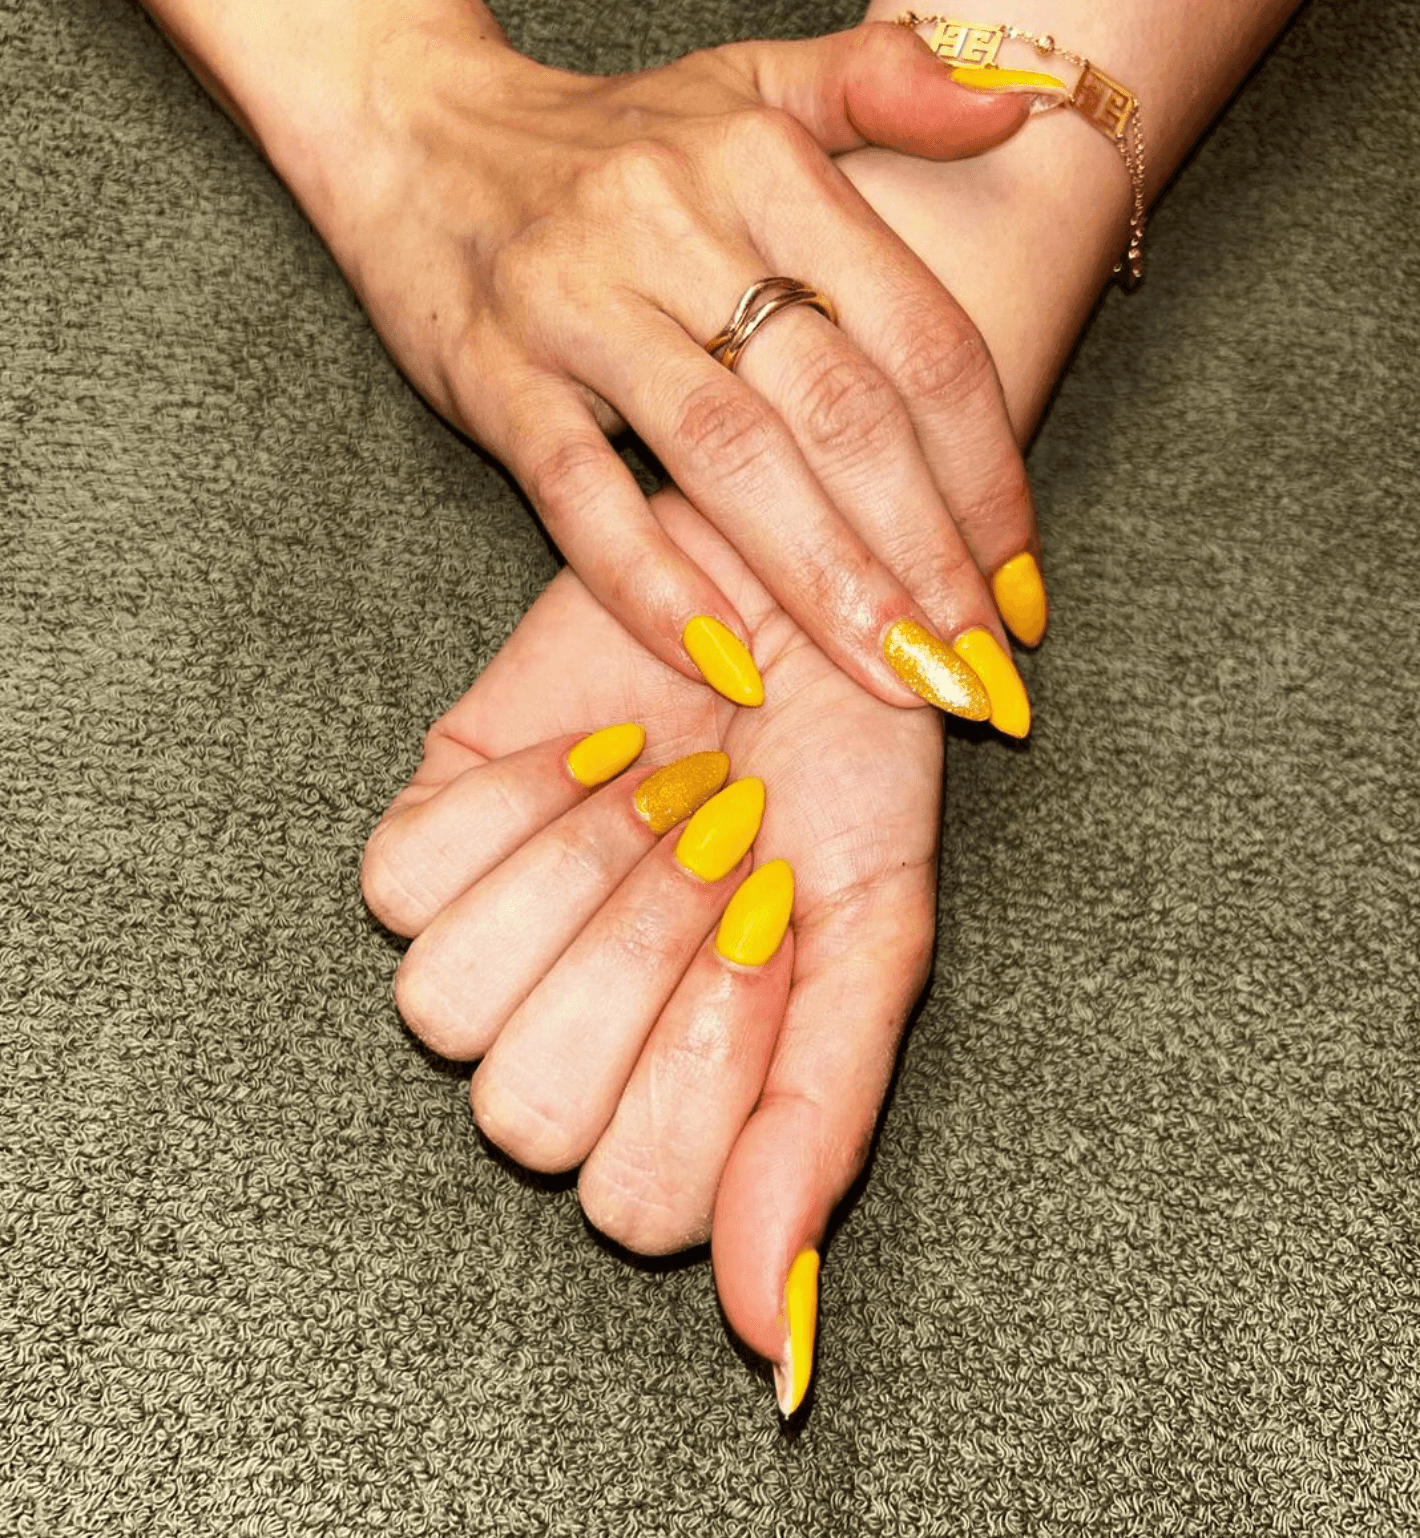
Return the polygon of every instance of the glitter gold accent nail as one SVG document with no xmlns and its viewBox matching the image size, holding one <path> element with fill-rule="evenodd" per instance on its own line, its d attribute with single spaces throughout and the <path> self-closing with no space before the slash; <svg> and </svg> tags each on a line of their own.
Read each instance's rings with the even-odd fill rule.
<svg viewBox="0 0 1420 1538">
<path fill-rule="evenodd" d="M 1036 646 L 1043 636 L 1047 617 L 1047 600 L 1039 568 L 1032 554 L 1026 550 L 1005 563 L 996 571 L 991 580 L 992 591 L 1001 617 L 1011 631 L 1025 646 Z"/>
<path fill-rule="evenodd" d="M 987 720 L 991 712 L 990 700 L 984 685 L 970 667 L 956 655 L 948 644 L 914 621 L 903 618 L 889 629 L 883 643 L 883 656 L 905 684 L 922 698 L 951 714 L 973 720 Z"/>
<path fill-rule="evenodd" d="M 690 755 L 660 769 L 646 778 L 637 789 L 634 800 L 635 809 L 656 835 L 663 834 L 690 815 L 723 787 L 731 765 L 724 752 L 707 751 Z"/>
<path fill-rule="evenodd" d="M 716 950 L 726 959 L 745 966 L 763 966 L 776 954 L 782 942 L 791 917 L 794 897 L 794 877 L 790 862 L 778 858 L 753 871 L 738 887 L 725 910 L 717 933 Z"/>
<path fill-rule="evenodd" d="M 816 1250 L 807 1248 L 799 1252 L 790 1268 L 785 1288 L 784 1316 L 786 1331 L 785 1357 L 775 1366 L 774 1375 L 779 1408 L 785 1417 L 792 1415 L 802 1402 L 812 1375 L 817 1316 L 819 1256 Z"/>
<path fill-rule="evenodd" d="M 764 703 L 764 688 L 762 679 L 747 648 L 723 623 L 709 616 L 698 616 L 688 623 L 682 635 L 682 644 L 709 685 L 735 704 L 753 707 Z"/>
<path fill-rule="evenodd" d="M 645 731 L 639 724 L 626 723 L 605 728 L 581 739 L 568 753 L 566 761 L 568 769 L 583 786 L 590 787 L 599 785 L 619 774 L 639 756 L 645 745 Z"/>
<path fill-rule="evenodd" d="M 978 627 L 959 635 L 953 643 L 954 652 L 971 667 L 985 686 L 991 705 L 990 723 L 1002 733 L 1017 738 L 1024 738 L 1030 730 L 1031 714 L 1028 694 L 1010 656 L 988 630 Z"/>
<path fill-rule="evenodd" d="M 681 865 L 705 881 L 717 881 L 734 869 L 751 847 L 761 824 L 765 802 L 765 787 L 760 779 L 749 777 L 736 781 L 704 804 L 690 820 L 677 843 L 676 856 Z"/>
</svg>

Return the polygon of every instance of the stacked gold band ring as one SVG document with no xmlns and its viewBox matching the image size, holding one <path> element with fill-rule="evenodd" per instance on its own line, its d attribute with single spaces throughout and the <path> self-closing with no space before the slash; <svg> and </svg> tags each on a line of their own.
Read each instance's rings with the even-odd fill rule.
<svg viewBox="0 0 1420 1538">
<path fill-rule="evenodd" d="M 764 323 L 780 311 L 796 304 L 806 304 L 823 315 L 833 324 L 837 324 L 837 313 L 831 301 L 810 286 L 792 278 L 777 276 L 762 279 L 749 287 L 742 296 L 728 324 L 706 344 L 706 350 L 733 373 L 747 344 Z"/>
</svg>

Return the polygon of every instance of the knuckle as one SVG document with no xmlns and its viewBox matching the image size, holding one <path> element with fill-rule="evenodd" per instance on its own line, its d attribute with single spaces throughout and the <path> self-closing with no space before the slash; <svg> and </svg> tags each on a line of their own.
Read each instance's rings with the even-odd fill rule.
<svg viewBox="0 0 1420 1538">
<path fill-rule="evenodd" d="M 547 836 L 552 841 L 552 872 L 549 889 L 562 892 L 604 890 L 609 893 L 620 880 L 620 873 L 615 866 L 612 854 L 595 835 L 595 829 L 574 823 L 556 826 Z"/>
<path fill-rule="evenodd" d="M 961 540 L 949 536 L 943 518 L 931 518 L 926 523 L 893 532 L 884 553 L 891 568 L 909 577 L 913 591 L 931 602 L 944 603 L 949 595 L 981 582 L 980 574 L 970 553 Z"/>
<path fill-rule="evenodd" d="M 548 1173 L 570 1169 L 580 1162 L 586 1151 L 567 1121 L 541 1108 L 519 1090 L 513 1073 L 501 1071 L 499 1065 L 490 1059 L 474 1075 L 470 1096 L 474 1119 L 484 1136 L 526 1168 Z"/>
<path fill-rule="evenodd" d="M 607 1237 L 632 1252 L 649 1255 L 673 1253 L 696 1241 L 708 1227 L 708 1213 L 689 1213 L 655 1147 L 618 1141 L 613 1147 L 600 1146 L 583 1169 L 578 1186 L 579 1201 L 589 1222 Z"/>
<path fill-rule="evenodd" d="M 733 142 L 730 149 L 736 154 L 752 157 L 748 163 L 801 166 L 809 162 L 816 165 L 824 158 L 808 129 L 788 110 L 757 104 L 730 115 L 729 121 Z"/>
<path fill-rule="evenodd" d="M 534 453 L 523 479 L 530 500 L 549 525 L 561 525 L 579 520 L 606 490 L 609 451 L 605 439 L 586 437 L 569 437 L 548 448 Z"/>
<path fill-rule="evenodd" d="M 984 484 L 954 508 L 955 520 L 964 533 L 973 536 L 993 534 L 998 531 L 1019 529 L 1022 537 L 1030 530 L 1032 522 L 1032 504 L 1028 477 L 1023 462 L 1015 455 L 1011 455 Z"/>
<path fill-rule="evenodd" d="M 875 613 L 873 597 L 883 576 L 875 557 L 855 540 L 834 541 L 830 554 L 825 546 L 803 548 L 793 552 L 792 562 L 795 572 L 795 602 L 802 617 L 828 624 L 831 630 L 856 636 L 858 621 L 854 617 Z"/>
<path fill-rule="evenodd" d="M 428 1048 L 442 1056 L 456 1060 L 477 1056 L 476 1046 L 469 1041 L 467 1031 L 439 976 L 437 966 L 417 942 L 405 955 L 397 971 L 395 981 L 395 1000 L 400 1013 L 410 1031 Z"/>
<path fill-rule="evenodd" d="M 782 431 L 769 407 L 750 391 L 715 380 L 695 388 L 678 414 L 676 440 L 692 470 L 702 475 L 711 474 L 723 478 L 738 479 L 757 473 L 782 446 Z"/>
<path fill-rule="evenodd" d="M 658 139 L 639 137 L 630 139 L 607 151 L 579 172 L 576 188 L 584 206 L 594 211 L 612 209 L 622 219 L 629 212 L 660 208 L 681 200 L 687 177 L 687 154 L 680 148 Z"/>
<path fill-rule="evenodd" d="M 653 970 L 661 964 L 665 953 L 665 933 L 664 916 L 653 909 L 623 910 L 607 917 L 599 927 L 598 940 L 605 953 L 614 957 L 630 976 Z"/>
<path fill-rule="evenodd" d="M 376 830 L 367 843 L 361 863 L 360 880 L 362 896 L 369 910 L 382 925 L 396 934 L 408 937 L 417 934 L 427 920 L 427 901 L 411 882 L 396 849 L 392 849 L 389 825 Z"/>
<path fill-rule="evenodd" d="M 809 441 L 818 448 L 878 460 L 891 443 L 900 441 L 907 431 L 906 415 L 896 394 L 884 376 L 864 360 L 840 354 L 809 368 L 803 377 L 798 412 L 801 429 Z"/>
<path fill-rule="evenodd" d="M 994 383 L 994 366 L 984 339 L 964 316 L 958 321 L 942 321 L 915 329 L 909 328 L 892 356 L 889 373 L 905 397 L 949 406 L 964 402 Z"/>
</svg>

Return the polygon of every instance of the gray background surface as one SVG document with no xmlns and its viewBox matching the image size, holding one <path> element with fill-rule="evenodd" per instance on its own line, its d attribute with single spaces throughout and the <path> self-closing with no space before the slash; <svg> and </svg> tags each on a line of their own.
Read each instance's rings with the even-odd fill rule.
<svg viewBox="0 0 1420 1538">
<path fill-rule="evenodd" d="M 736 1352 L 718 1315 L 707 1261 L 633 1266 L 590 1236 L 574 1199 L 494 1160 L 472 1128 L 464 1073 L 436 1063 L 400 1028 L 390 990 L 399 952 L 358 901 L 362 838 L 416 760 L 421 731 L 487 661 L 554 568 L 547 547 L 504 477 L 440 425 L 399 378 L 300 212 L 136 10 L 122 0 L 0 1 L 0 1410 L 0 1532 L 7 1534 L 1403 1534 L 1420 1530 L 1417 882 L 1420 878 L 1420 555 L 1416 487 L 1418 29 L 1414 5 L 1316 0 L 1264 64 L 1157 211 L 1143 292 L 1105 301 L 1032 453 L 1055 611 L 1049 643 L 1022 663 L 1038 712 L 1029 748 L 952 738 L 937 963 L 866 1185 L 827 1252 L 816 1400 L 800 1430 L 781 1432 L 764 1378 Z M 569 67 L 627 68 L 740 34 L 809 32 L 852 20 L 845 5 L 616 6 L 502 5 L 514 42 Z"/>
</svg>

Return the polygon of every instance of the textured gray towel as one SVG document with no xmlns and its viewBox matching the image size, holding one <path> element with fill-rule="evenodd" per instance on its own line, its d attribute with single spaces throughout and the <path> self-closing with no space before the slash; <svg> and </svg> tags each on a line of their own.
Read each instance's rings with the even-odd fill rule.
<svg viewBox="0 0 1420 1538">
<path fill-rule="evenodd" d="M 826 1252 L 817 1396 L 800 1430 L 781 1432 L 766 1381 L 727 1338 L 704 1258 L 642 1268 L 596 1242 L 566 1185 L 533 1181 L 491 1158 L 471 1126 L 463 1071 L 439 1065 L 402 1031 L 390 995 L 398 949 L 361 908 L 356 871 L 365 832 L 416 759 L 421 731 L 487 661 L 554 567 L 509 482 L 433 418 L 400 379 L 294 204 L 124 0 L 0 0 L 0 1534 L 88 1534 L 1413 1534 L 1419 1530 L 1417 884 L 1420 879 L 1420 532 L 1416 532 L 1419 27 L 1408 0 L 1313 4 L 1269 58 L 1159 208 L 1141 294 L 1107 298 L 1032 453 L 1055 604 L 1050 641 L 1024 664 L 1038 713 L 1030 746 L 952 739 L 935 981 L 908 1044 L 869 1179 Z M 852 19 L 845 5 L 521 3 L 506 15 L 515 43 L 569 67 L 624 68 L 738 34 L 820 30 Z"/>
</svg>

